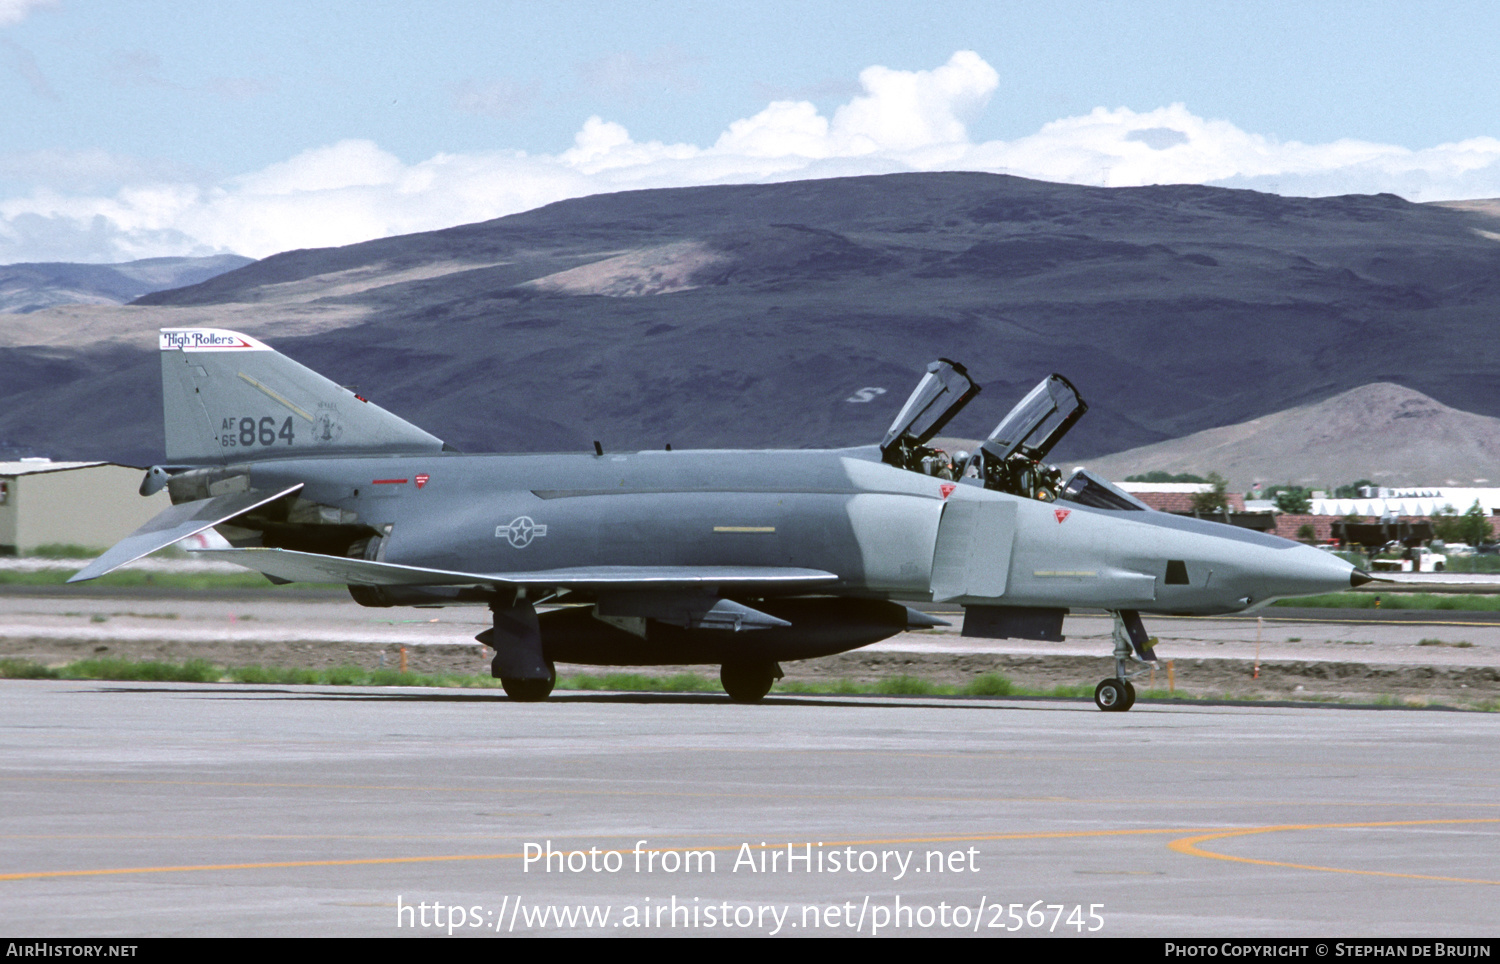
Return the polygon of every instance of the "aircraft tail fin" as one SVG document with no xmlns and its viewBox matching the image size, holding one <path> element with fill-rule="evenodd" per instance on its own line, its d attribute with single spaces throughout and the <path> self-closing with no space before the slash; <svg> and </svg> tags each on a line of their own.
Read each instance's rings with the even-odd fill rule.
<svg viewBox="0 0 1500 964">
<path fill-rule="evenodd" d="M 444 450 L 443 441 L 274 350 L 253 337 L 226 330 L 207 328 L 179 328 L 160 331 L 166 450 L 168 463 L 218 463 L 251 459 L 375 453 L 414 454 Z"/>
</svg>

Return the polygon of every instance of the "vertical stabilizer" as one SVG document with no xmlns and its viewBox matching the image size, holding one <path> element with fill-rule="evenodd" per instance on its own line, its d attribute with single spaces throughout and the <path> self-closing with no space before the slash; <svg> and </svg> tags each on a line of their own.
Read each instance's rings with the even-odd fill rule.
<svg viewBox="0 0 1500 964">
<path fill-rule="evenodd" d="M 443 450 L 442 441 L 281 354 L 253 337 L 230 331 L 207 328 L 179 328 L 160 331 L 166 451 L 169 463 L 218 463 L 253 459 L 363 453 L 423 453 Z"/>
</svg>

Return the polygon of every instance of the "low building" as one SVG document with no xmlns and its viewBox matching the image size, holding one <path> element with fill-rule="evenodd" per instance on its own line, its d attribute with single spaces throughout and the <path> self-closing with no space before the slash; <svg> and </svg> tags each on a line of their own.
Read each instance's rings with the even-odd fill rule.
<svg viewBox="0 0 1500 964">
<path fill-rule="evenodd" d="M 1182 483 L 1149 483 L 1128 481 L 1113 483 L 1155 510 L 1183 514 L 1193 513 L 1193 501 L 1195 497 L 1212 493 L 1212 484 Z M 1244 512 L 1246 508 L 1243 494 L 1227 493 L 1225 497 L 1231 512 Z"/>
<path fill-rule="evenodd" d="M 1460 515 L 1467 511 L 1477 502 L 1487 516 L 1500 516 L 1500 488 L 1452 487 L 1368 487 L 1361 490 L 1361 497 L 1353 499 L 1313 499 L 1312 510 L 1314 515 L 1375 517 L 1432 517 L 1448 509 Z"/>
<path fill-rule="evenodd" d="M 1323 515 L 1277 513 L 1275 517 L 1276 525 L 1272 534 L 1291 540 L 1311 542 L 1317 544 L 1326 544 L 1334 541 L 1332 527 L 1339 517 Z M 1311 535 L 1309 536 L 1305 527 L 1310 527 Z"/>
<path fill-rule="evenodd" d="M 0 555 L 24 555 L 46 545 L 71 545 L 94 549 L 110 546 L 172 504 L 165 490 L 143 499 L 138 493 L 143 474 L 140 468 L 105 462 L 58 462 L 30 459 L 15 462 L 0 462 Z"/>
</svg>

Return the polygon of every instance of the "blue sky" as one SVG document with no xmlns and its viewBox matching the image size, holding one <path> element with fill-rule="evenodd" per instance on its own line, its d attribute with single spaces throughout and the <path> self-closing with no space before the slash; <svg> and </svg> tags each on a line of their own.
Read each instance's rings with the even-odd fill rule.
<svg viewBox="0 0 1500 964">
<path fill-rule="evenodd" d="M 1195 182 L 1304 194 L 1392 191 L 1414 200 L 1500 196 L 1500 5 L 1485 3 L 785 3 L 441 3 L 169 3 L 146 0 L 0 0 L 0 263 L 43 260 L 107 261 L 231 250 L 252 256 L 480 220 L 595 191 L 913 170 L 991 170 L 1052 180 L 1111 185 Z"/>
</svg>

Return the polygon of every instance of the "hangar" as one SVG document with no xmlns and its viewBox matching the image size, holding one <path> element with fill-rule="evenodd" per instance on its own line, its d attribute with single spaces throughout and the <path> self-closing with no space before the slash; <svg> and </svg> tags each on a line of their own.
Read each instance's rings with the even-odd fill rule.
<svg viewBox="0 0 1500 964">
<path fill-rule="evenodd" d="M 24 459 L 0 464 L 0 555 L 26 555 L 46 545 L 73 545 L 88 548 L 110 546 L 171 504 L 165 491 L 143 499 L 138 493 L 142 469 L 108 462 L 56 462 L 45 459 Z"/>
</svg>

